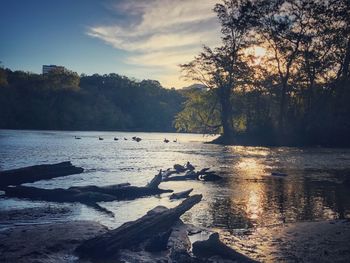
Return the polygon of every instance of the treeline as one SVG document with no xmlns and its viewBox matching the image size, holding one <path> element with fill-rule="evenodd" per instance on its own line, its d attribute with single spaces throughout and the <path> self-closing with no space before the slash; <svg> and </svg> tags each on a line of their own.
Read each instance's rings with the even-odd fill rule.
<svg viewBox="0 0 350 263">
<path fill-rule="evenodd" d="M 100 75 L 96 74 L 89 76 L 84 75 L 80 76 L 76 73 L 65 70 L 56 70 L 43 75 L 0 68 L 0 128 L 15 129 L 41 129 L 64 130 L 123 130 L 146 131 L 174 131 L 173 124 L 174 116 L 181 110 L 184 99 L 182 95 L 175 90 L 164 89 L 158 81 L 150 80 L 136 81 L 116 74 Z"/>
<path fill-rule="evenodd" d="M 223 134 L 217 142 L 232 144 L 273 145 L 317 145 L 345 147 L 350 145 L 350 1 L 346 0 L 265 0 L 258 1 L 242 0 L 225 0 L 214 8 L 221 25 L 222 45 L 214 49 L 207 47 L 191 62 L 182 66 L 187 78 L 203 83 L 209 90 L 205 92 L 196 91 L 189 94 L 184 110 L 176 116 L 176 127 L 181 131 L 203 131 Z"/>
</svg>

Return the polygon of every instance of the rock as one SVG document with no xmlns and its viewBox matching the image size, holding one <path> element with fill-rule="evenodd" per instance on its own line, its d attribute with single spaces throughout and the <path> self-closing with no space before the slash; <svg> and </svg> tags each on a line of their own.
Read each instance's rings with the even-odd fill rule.
<svg viewBox="0 0 350 263">
<path fill-rule="evenodd" d="M 197 241 L 193 243 L 193 247 L 192 250 L 194 255 L 199 258 L 208 259 L 212 257 L 218 257 L 218 258 L 231 260 L 237 262 L 257 262 L 237 252 L 220 241 L 218 233 L 214 233 L 210 235 L 208 240 L 202 241 Z"/>
</svg>

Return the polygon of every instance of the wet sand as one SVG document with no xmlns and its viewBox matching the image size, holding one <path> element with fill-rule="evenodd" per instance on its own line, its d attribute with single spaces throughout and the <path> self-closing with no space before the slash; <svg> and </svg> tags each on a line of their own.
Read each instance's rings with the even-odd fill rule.
<svg viewBox="0 0 350 263">
<path fill-rule="evenodd" d="M 107 228 L 95 222 L 89 221 L 72 221 L 70 222 L 66 222 L 56 223 L 37 225 L 17 226 L 4 230 L 0 232 L 0 262 L 36 263 L 45 262 L 55 263 L 62 262 L 74 262 L 79 259 L 73 254 L 74 249 L 83 241 L 106 232 Z"/>
<path fill-rule="evenodd" d="M 259 228 L 250 235 L 225 236 L 221 236 L 222 240 L 238 251 L 256 260 L 263 262 L 350 262 L 350 220 L 335 220 L 333 221 L 307 222 L 279 225 L 269 227 Z M 87 262 L 81 261 L 73 254 L 74 249 L 83 241 L 106 232 L 107 228 L 95 222 L 89 221 L 73 221 L 38 225 L 17 226 L 9 228 L 0 232 L 0 262 Z"/>
</svg>

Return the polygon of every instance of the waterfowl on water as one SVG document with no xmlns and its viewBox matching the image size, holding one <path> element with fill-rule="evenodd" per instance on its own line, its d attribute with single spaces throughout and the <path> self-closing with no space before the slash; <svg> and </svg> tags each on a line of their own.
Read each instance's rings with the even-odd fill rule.
<svg viewBox="0 0 350 263">
<path fill-rule="evenodd" d="M 279 176 L 284 177 L 288 175 L 286 173 L 276 172 L 271 172 L 271 175 L 274 176 Z"/>
<path fill-rule="evenodd" d="M 164 142 L 167 143 L 169 142 L 169 140 L 165 138 L 164 137 Z"/>
<path fill-rule="evenodd" d="M 104 140 L 104 138 L 100 137 L 99 136 L 99 140 Z"/>
<path fill-rule="evenodd" d="M 115 137 L 114 136 L 114 141 L 118 141 L 119 139 Z"/>
<path fill-rule="evenodd" d="M 124 140 L 128 140 L 128 139 L 124 137 Z"/>
<path fill-rule="evenodd" d="M 186 167 L 188 170 L 193 171 L 195 170 L 195 167 L 189 162 L 187 162 Z"/>
<path fill-rule="evenodd" d="M 137 141 L 135 142 L 140 142 L 142 139 L 139 137 L 134 136 L 133 138 L 132 136 L 132 140 Z"/>
<path fill-rule="evenodd" d="M 177 173 L 181 173 L 186 171 L 186 168 L 183 166 L 179 164 L 176 164 L 173 166 Z"/>
<path fill-rule="evenodd" d="M 75 139 L 81 139 L 81 137 L 79 137 L 75 136 Z"/>
<path fill-rule="evenodd" d="M 177 142 L 177 138 L 174 140 L 172 141 L 176 143 Z"/>
</svg>

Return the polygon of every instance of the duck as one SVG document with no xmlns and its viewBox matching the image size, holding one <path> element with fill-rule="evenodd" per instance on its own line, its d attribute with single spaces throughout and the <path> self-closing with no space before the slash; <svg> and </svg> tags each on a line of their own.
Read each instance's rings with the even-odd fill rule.
<svg viewBox="0 0 350 263">
<path fill-rule="evenodd" d="M 104 140 L 104 138 L 100 137 L 99 136 L 99 140 Z"/>
<path fill-rule="evenodd" d="M 75 136 L 75 139 L 81 139 L 81 137 Z"/>
<path fill-rule="evenodd" d="M 124 137 L 124 140 L 128 140 L 128 139 Z"/>
<path fill-rule="evenodd" d="M 188 161 L 186 165 L 186 169 L 188 169 L 190 171 L 194 171 L 195 169 L 195 167 Z"/>
<path fill-rule="evenodd" d="M 288 175 L 286 173 L 278 172 L 271 172 L 271 176 L 277 176 L 284 177 Z"/>
<path fill-rule="evenodd" d="M 177 137 L 175 140 L 172 141 L 175 143 L 177 142 Z"/>
<path fill-rule="evenodd" d="M 165 138 L 164 137 L 164 142 L 167 143 L 169 142 L 169 140 Z"/>
<path fill-rule="evenodd" d="M 114 137 L 114 141 L 118 141 L 119 139 L 116 137 Z"/>
<path fill-rule="evenodd" d="M 181 173 L 186 171 L 186 168 L 182 165 L 178 164 L 174 164 L 174 166 L 173 166 L 177 173 Z"/>
</svg>

